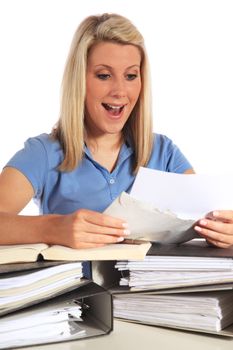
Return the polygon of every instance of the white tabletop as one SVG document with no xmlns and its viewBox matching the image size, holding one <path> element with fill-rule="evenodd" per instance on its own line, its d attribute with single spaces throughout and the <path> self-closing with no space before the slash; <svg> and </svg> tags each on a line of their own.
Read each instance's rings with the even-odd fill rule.
<svg viewBox="0 0 233 350">
<path fill-rule="evenodd" d="M 97 350 L 146 350 L 150 349 L 167 350 L 203 350 L 233 350 L 233 338 L 229 338 L 196 333 L 162 328 L 151 326 L 142 325 L 115 320 L 114 323 L 114 330 L 108 335 L 74 341 L 59 343 L 48 345 L 28 347 L 24 350 L 76 350 L 80 349 Z"/>
</svg>

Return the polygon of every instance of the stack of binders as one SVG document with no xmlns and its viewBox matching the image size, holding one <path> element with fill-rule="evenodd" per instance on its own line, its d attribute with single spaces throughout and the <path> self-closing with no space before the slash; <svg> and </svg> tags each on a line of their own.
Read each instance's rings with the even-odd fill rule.
<svg viewBox="0 0 233 350">
<path fill-rule="evenodd" d="M 194 240 L 181 245 L 153 245 L 145 259 L 141 261 L 118 261 L 115 266 L 119 273 L 119 287 L 112 288 L 114 307 L 114 317 L 128 321 L 158 326 L 168 327 L 232 337 L 233 333 L 233 248 L 221 249 L 208 246 L 204 240 Z"/>
<path fill-rule="evenodd" d="M 36 262 L 34 263 L 9 264 L 0 266 L 0 349 L 9 349 L 31 345 L 53 343 L 81 339 L 94 336 L 107 334 L 113 329 L 112 322 L 112 297 L 110 293 L 90 280 L 83 278 L 82 271 L 82 262 L 76 262 L 63 263 L 59 262 Z"/>
</svg>

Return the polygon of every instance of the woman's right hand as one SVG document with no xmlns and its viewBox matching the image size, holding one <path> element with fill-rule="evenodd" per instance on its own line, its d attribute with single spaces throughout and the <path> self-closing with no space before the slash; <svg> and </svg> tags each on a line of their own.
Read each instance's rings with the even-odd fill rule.
<svg viewBox="0 0 233 350">
<path fill-rule="evenodd" d="M 122 241 L 130 234 L 127 223 L 124 220 L 112 217 L 108 215 L 85 209 L 81 209 L 71 214 L 65 215 L 54 215 L 51 223 L 54 227 L 48 232 L 44 232 L 45 236 L 44 241 L 49 244 L 58 244 L 68 246 L 72 248 L 90 248 L 103 246 L 112 243 L 117 243 Z"/>
<path fill-rule="evenodd" d="M 28 179 L 19 171 L 14 168 L 6 167 L 0 175 L 0 244 L 12 244 L 41 243 L 56 244 L 68 246 L 74 248 L 86 248 L 97 247 L 112 243 L 116 243 L 121 241 L 126 237 L 129 232 L 127 225 L 124 221 L 101 213 L 84 209 L 79 210 L 71 214 L 66 215 L 52 214 L 36 216 L 29 216 L 17 215 L 27 204 L 35 194 L 32 186 Z"/>
</svg>

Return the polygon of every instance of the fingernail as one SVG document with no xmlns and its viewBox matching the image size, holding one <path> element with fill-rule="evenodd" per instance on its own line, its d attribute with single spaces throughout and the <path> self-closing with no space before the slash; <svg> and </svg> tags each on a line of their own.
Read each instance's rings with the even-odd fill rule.
<svg viewBox="0 0 233 350">
<path fill-rule="evenodd" d="M 124 222 L 126 223 L 122 223 L 122 225 L 124 228 L 128 228 L 129 227 L 128 223 Z"/>
<path fill-rule="evenodd" d="M 202 219 L 201 221 L 200 219 L 200 224 L 204 226 L 207 225 L 207 221 Z"/>
<path fill-rule="evenodd" d="M 201 227 L 197 226 L 195 226 L 194 229 L 199 232 L 201 232 L 202 231 Z"/>
<path fill-rule="evenodd" d="M 117 240 L 117 242 L 120 242 L 124 240 L 124 237 L 118 237 Z"/>
<path fill-rule="evenodd" d="M 127 229 L 123 231 L 124 235 L 130 235 L 130 233 L 131 233 L 129 229 Z"/>
<path fill-rule="evenodd" d="M 217 211 L 213 211 L 213 215 L 214 217 L 218 217 L 219 216 L 219 212 Z"/>
</svg>

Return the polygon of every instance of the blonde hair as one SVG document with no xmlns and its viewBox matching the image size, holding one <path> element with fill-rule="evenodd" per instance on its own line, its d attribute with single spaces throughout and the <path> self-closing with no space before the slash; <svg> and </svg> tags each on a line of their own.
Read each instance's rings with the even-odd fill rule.
<svg viewBox="0 0 233 350">
<path fill-rule="evenodd" d="M 134 148 L 135 153 L 134 164 L 134 171 L 137 172 L 138 168 L 146 165 L 150 157 L 153 142 L 152 125 L 151 96 L 149 72 L 149 66 L 143 38 L 135 26 L 125 17 L 115 14 L 105 14 L 97 16 L 89 16 L 80 24 L 75 33 L 72 41 L 64 72 L 62 83 L 60 117 L 56 126 L 53 131 L 52 135 L 61 143 L 64 153 L 64 158 L 59 169 L 62 171 L 73 171 L 83 158 L 85 127 L 84 120 L 85 112 L 86 78 L 87 58 L 91 47 L 95 44 L 102 41 L 109 41 L 124 44 L 131 44 L 139 48 L 142 57 L 141 64 L 141 72 L 142 86 L 139 98 L 123 130 L 126 138 L 130 138 Z"/>
</svg>

